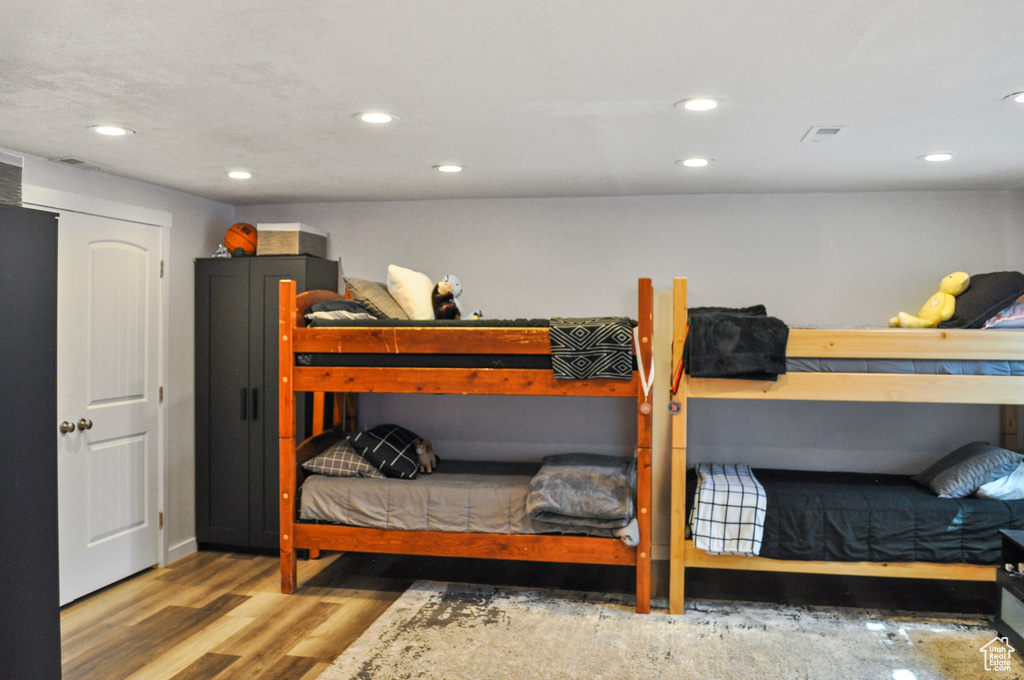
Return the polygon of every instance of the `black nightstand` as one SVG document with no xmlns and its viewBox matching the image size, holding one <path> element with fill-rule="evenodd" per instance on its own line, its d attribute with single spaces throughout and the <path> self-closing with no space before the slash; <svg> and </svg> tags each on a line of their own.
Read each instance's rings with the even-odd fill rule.
<svg viewBox="0 0 1024 680">
<path fill-rule="evenodd" d="M 1001 636 L 1006 636 L 1011 644 L 1019 650 L 1024 650 L 1024 573 L 1021 573 L 1019 565 L 1024 564 L 1024 530 L 1001 530 L 1002 546 L 1002 563 L 997 571 L 998 599 L 994 626 Z M 1008 573 L 1005 568 L 1006 563 L 1013 565 L 1016 573 Z"/>
</svg>

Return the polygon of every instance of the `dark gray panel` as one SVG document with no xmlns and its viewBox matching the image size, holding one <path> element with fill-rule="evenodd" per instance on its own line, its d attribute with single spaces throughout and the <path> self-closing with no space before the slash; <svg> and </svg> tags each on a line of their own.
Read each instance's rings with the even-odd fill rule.
<svg viewBox="0 0 1024 680">
<path fill-rule="evenodd" d="M 0 638 L 0 674 L 9 680 L 61 678 L 57 509 L 57 403 L 56 374 L 57 224 L 54 214 L 0 205 L 0 386 L 0 411 L 4 416 L 0 436 L 0 545 L 5 546 L 0 562 L 0 577 L 5 587 L 0 603 L 0 620 L 9 622 Z"/>
<path fill-rule="evenodd" d="M 246 260 L 221 259 L 196 261 L 196 466 L 197 540 L 202 543 L 247 545 L 249 528 L 248 491 L 249 478 L 248 463 L 248 325 L 249 268 Z"/>
</svg>

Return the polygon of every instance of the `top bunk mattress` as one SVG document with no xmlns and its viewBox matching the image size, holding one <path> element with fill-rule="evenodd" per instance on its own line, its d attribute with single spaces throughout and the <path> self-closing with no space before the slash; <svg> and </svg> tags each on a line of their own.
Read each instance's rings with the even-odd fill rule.
<svg viewBox="0 0 1024 680">
<path fill-rule="evenodd" d="M 971 375 L 1020 376 L 1024 375 L 1024 361 L 984 360 L 889 359 L 821 358 L 786 357 L 786 368 L 788 372 L 842 373 L 926 374 L 945 375 Z"/>
<path fill-rule="evenodd" d="M 425 334 L 434 329 L 550 329 L 550 335 L 532 336 L 550 344 L 540 347 L 534 342 L 528 345 L 530 351 L 523 351 L 522 339 L 513 333 L 501 347 L 507 350 L 474 349 L 472 333 L 431 337 L 442 351 L 395 350 L 402 343 L 385 334 L 373 333 L 374 342 L 357 345 L 362 351 L 355 351 L 352 344 L 347 350 L 341 349 L 329 352 L 296 352 L 295 365 L 311 367 L 351 367 L 528 369 L 555 370 L 557 377 L 575 378 L 604 377 L 628 379 L 637 367 L 632 341 L 638 321 L 624 317 L 590 317 L 588 318 L 433 320 L 388 319 L 331 319 L 309 324 L 314 328 L 359 329 L 407 328 L 418 334 L 421 328 Z"/>
<path fill-rule="evenodd" d="M 377 318 L 373 319 L 314 319 L 308 319 L 308 327 L 332 327 L 351 328 L 355 327 L 388 328 L 394 327 L 459 328 L 547 328 L 551 326 L 549 319 L 433 319 L 426 320 Z"/>
<path fill-rule="evenodd" d="M 296 353 L 295 358 L 295 365 L 313 367 L 351 367 L 456 368 L 519 369 L 545 369 L 549 371 L 552 367 L 551 356 L 547 354 L 460 354 L 442 353 L 420 354 L 396 354 L 340 352 L 342 353 Z"/>
</svg>

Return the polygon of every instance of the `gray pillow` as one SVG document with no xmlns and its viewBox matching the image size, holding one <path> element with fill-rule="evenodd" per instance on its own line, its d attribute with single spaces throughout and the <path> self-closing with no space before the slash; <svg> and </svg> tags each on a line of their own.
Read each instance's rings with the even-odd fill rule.
<svg viewBox="0 0 1024 680">
<path fill-rule="evenodd" d="M 960 498 L 972 495 L 983 485 L 1010 474 L 1024 460 L 1024 456 L 1009 450 L 993 446 L 983 442 L 972 442 L 954 450 L 913 478 L 917 482 L 928 487 L 940 497 Z"/>
<path fill-rule="evenodd" d="M 367 309 L 353 300 L 343 300 L 325 301 L 312 305 L 304 316 L 308 324 L 315 325 L 330 325 L 330 322 L 338 320 L 354 320 L 377 319 Z"/>
<path fill-rule="evenodd" d="M 347 439 L 342 439 L 331 446 L 323 452 L 302 464 L 303 468 L 312 473 L 340 477 L 362 477 L 385 478 L 383 474 L 374 467 L 354 449 Z"/>
<path fill-rule="evenodd" d="M 391 295 L 384 283 L 346 277 L 345 281 L 348 289 L 357 303 L 379 318 L 408 319 L 408 315 L 399 304 Z"/>
</svg>

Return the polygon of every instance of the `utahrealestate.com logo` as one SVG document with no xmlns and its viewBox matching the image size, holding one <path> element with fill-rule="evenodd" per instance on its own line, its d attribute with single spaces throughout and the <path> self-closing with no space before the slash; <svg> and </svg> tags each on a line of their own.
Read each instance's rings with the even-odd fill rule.
<svg viewBox="0 0 1024 680">
<path fill-rule="evenodd" d="M 984 669 L 987 671 L 1011 671 L 1011 655 L 1015 650 L 1008 642 L 1007 637 L 996 637 L 979 649 L 984 654 Z"/>
</svg>

